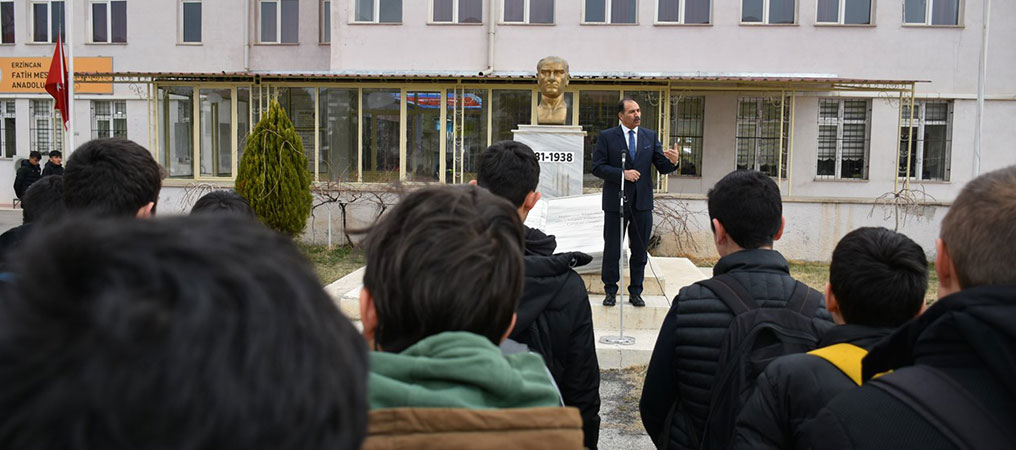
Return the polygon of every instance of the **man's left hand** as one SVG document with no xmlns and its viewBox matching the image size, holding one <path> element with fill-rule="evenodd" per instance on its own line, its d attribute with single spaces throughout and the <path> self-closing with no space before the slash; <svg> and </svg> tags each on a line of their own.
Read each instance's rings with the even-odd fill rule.
<svg viewBox="0 0 1016 450">
<path fill-rule="evenodd" d="M 673 164 L 677 165 L 680 157 L 680 151 L 676 142 L 673 147 L 668 149 L 664 150 L 664 153 L 667 159 Z"/>
</svg>

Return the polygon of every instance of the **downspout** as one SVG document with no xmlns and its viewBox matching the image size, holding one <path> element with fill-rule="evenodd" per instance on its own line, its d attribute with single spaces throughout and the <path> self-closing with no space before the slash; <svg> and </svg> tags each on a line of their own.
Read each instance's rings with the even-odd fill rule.
<svg viewBox="0 0 1016 450">
<path fill-rule="evenodd" d="M 977 100 L 977 106 L 975 120 L 974 152 L 973 169 L 972 177 L 975 178 L 979 175 L 982 152 L 981 151 L 982 119 L 984 107 L 986 67 L 988 59 L 989 16 L 991 0 L 984 0 L 983 11 L 983 30 L 978 75 Z"/>
<path fill-rule="evenodd" d="M 250 71 L 249 63 L 251 43 L 249 30 L 250 26 L 250 0 L 244 0 L 244 35 L 245 39 L 243 55 L 243 64 L 245 73 Z"/>
<path fill-rule="evenodd" d="M 494 72 L 495 52 L 496 16 L 495 14 L 496 0 L 490 0 L 488 7 L 488 48 L 487 52 L 488 60 L 487 68 L 480 72 L 479 73 L 480 76 L 486 76 Z"/>
</svg>

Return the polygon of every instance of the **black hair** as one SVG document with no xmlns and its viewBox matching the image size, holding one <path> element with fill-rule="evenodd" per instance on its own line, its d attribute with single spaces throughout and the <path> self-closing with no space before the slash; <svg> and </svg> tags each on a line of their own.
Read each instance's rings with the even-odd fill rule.
<svg viewBox="0 0 1016 450">
<path fill-rule="evenodd" d="M 903 234 L 879 227 L 863 227 L 852 231 L 841 239 L 833 252 L 829 278 L 832 291 L 836 298 L 845 322 L 849 324 L 897 327 L 916 316 L 923 305 L 928 282 L 928 264 L 923 248 Z"/>
<path fill-rule="evenodd" d="M 307 450 L 359 449 L 366 431 L 366 345 L 352 324 L 342 315 L 291 238 L 273 232 L 255 222 L 232 216 L 179 216 L 149 221 L 79 217 L 36 229 L 15 255 L 19 263 L 12 282 L 0 285 L 0 383 L 0 447 L 45 449 Z M 42 268 L 60 276 L 47 279 L 43 289 L 31 282 Z"/>
<path fill-rule="evenodd" d="M 625 106 L 626 102 L 635 102 L 637 105 L 637 101 L 631 97 L 627 96 L 624 96 L 617 104 L 617 113 L 620 114 L 625 112 Z"/>
<path fill-rule="evenodd" d="M 757 171 L 737 170 L 726 175 L 709 190 L 707 197 L 709 218 L 718 220 L 737 244 L 744 249 L 753 249 L 772 245 L 773 239 L 779 231 L 782 221 L 782 203 L 779 188 L 771 178 Z"/>
<path fill-rule="evenodd" d="M 364 244 L 367 261 L 363 284 L 373 298 L 378 320 L 374 343 L 384 351 L 398 353 L 427 337 L 448 331 L 465 331 L 484 336 L 496 345 L 507 330 L 522 294 L 523 276 L 523 230 L 517 211 L 505 200 L 481 188 L 466 185 L 422 188 L 407 195 L 371 229 Z"/>
<path fill-rule="evenodd" d="M 23 216 L 23 223 L 29 223 L 43 219 L 47 221 L 55 220 L 64 212 L 63 193 L 63 177 L 59 175 L 51 175 L 40 179 L 32 184 L 26 191 L 22 200 Z"/>
<path fill-rule="evenodd" d="M 64 199 L 68 210 L 85 210 L 95 214 L 133 217 L 144 206 L 150 202 L 157 203 L 163 171 L 147 149 L 129 140 L 117 138 L 94 139 L 83 144 L 75 150 L 68 159 L 64 175 L 65 188 Z"/>
<path fill-rule="evenodd" d="M 208 193 L 201 197 L 194 205 L 191 210 L 191 214 L 229 214 L 252 219 L 257 218 L 248 201 L 234 190 L 216 190 Z"/>
<path fill-rule="evenodd" d="M 60 151 L 56 150 L 51 150 L 48 155 L 50 158 L 57 157 L 62 157 L 62 153 Z"/>
<path fill-rule="evenodd" d="M 507 199 L 517 208 L 522 206 L 527 195 L 536 190 L 539 183 L 540 168 L 537 156 L 529 146 L 523 143 L 514 141 L 501 141 L 495 143 L 486 149 L 481 156 L 476 180 L 478 185 L 489 190 L 497 196 Z"/>
<path fill-rule="evenodd" d="M 40 159 L 41 161 L 42 156 L 40 152 L 38 151 L 31 151 L 29 155 L 29 159 Z"/>
</svg>

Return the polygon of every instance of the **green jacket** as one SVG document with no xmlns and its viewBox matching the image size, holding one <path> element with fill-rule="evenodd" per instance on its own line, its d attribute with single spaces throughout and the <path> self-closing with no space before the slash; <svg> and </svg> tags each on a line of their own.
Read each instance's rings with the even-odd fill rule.
<svg viewBox="0 0 1016 450">
<path fill-rule="evenodd" d="M 368 382 L 368 398 L 371 409 L 407 407 L 435 407 L 476 409 L 550 407 L 560 406 L 559 397 L 542 359 L 538 354 L 529 352 L 506 355 L 485 337 L 467 332 L 446 332 L 428 337 L 399 353 L 371 352 L 371 371 Z"/>
</svg>

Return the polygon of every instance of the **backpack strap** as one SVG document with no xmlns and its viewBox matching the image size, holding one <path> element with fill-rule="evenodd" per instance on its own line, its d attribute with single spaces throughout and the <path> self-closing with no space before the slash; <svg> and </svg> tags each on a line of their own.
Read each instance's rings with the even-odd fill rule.
<svg viewBox="0 0 1016 450">
<path fill-rule="evenodd" d="M 820 302 L 815 294 L 819 293 L 812 289 L 799 280 L 795 280 L 795 286 L 786 307 L 807 317 L 813 317 L 817 310 Z"/>
<path fill-rule="evenodd" d="M 910 408 L 943 434 L 953 444 L 961 449 L 972 449 L 985 450 L 1010 448 L 1016 440 L 984 405 L 959 383 L 935 368 L 923 365 L 910 367 L 894 372 L 891 376 L 881 377 L 868 383 L 894 397 Z"/>
<path fill-rule="evenodd" d="M 807 353 L 824 359 L 836 367 L 858 385 L 862 384 L 862 369 L 861 362 L 868 351 L 855 345 L 847 343 L 840 343 L 813 350 Z"/>
<path fill-rule="evenodd" d="M 714 293 L 733 313 L 736 316 L 755 309 L 759 308 L 752 295 L 732 276 L 728 274 L 721 274 L 708 279 L 699 281 L 698 284 L 704 286 Z"/>
</svg>

